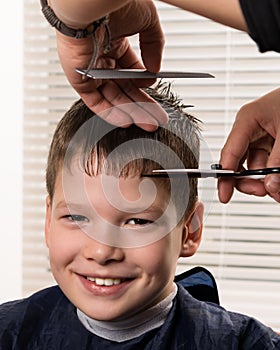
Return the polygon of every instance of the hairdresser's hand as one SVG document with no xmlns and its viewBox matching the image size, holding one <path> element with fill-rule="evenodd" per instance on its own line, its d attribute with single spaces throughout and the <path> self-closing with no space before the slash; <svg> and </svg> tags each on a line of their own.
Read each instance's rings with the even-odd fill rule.
<svg viewBox="0 0 280 350">
<path fill-rule="evenodd" d="M 238 113 L 231 132 L 221 153 L 221 158 L 220 162 L 224 169 L 232 169 L 237 170 L 241 169 L 244 162 L 246 159 L 248 169 L 255 169 L 269 167 L 280 167 L 280 87 L 256 100 L 243 106 Z M 232 195 L 234 186 L 241 192 L 258 196 L 264 196 L 268 194 L 278 202 L 280 202 L 280 175 L 267 175 L 264 181 L 260 180 L 244 179 L 237 180 L 229 179 L 220 179 L 218 185 L 220 202 L 227 203 Z"/>
<path fill-rule="evenodd" d="M 90 109 L 99 114 L 111 124 L 127 127 L 133 122 L 147 130 L 155 130 L 158 124 L 166 123 L 168 119 L 166 114 L 158 104 L 139 88 L 151 85 L 155 80 L 101 80 L 87 79 L 83 80 L 81 75 L 75 72 L 75 68 L 87 68 L 92 57 L 93 51 L 93 45 L 92 38 L 80 39 L 74 39 L 57 32 L 57 47 L 60 61 L 68 80 Z M 111 49 L 107 54 L 103 53 L 106 42 L 105 28 L 97 30 L 98 50 L 96 65 L 92 68 L 145 68 L 153 72 L 159 71 L 164 43 L 164 38 L 155 6 L 151 0 L 138 0 L 111 14 L 109 18 L 109 26 L 111 34 Z M 139 37 L 143 65 L 130 45 L 126 37 L 140 32 Z M 124 104 L 135 102 L 151 102 L 149 108 L 134 104 L 129 107 Z M 116 115 L 116 107 L 110 114 L 110 107 L 118 106 Z"/>
</svg>

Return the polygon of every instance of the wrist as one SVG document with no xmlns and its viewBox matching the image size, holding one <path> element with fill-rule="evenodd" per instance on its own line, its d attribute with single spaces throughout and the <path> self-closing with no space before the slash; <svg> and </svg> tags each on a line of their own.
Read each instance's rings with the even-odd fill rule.
<svg viewBox="0 0 280 350">
<path fill-rule="evenodd" d="M 53 10 L 49 5 L 47 0 L 40 0 L 41 4 L 41 9 L 47 21 L 57 30 L 63 34 L 70 37 L 78 39 L 83 38 L 85 38 L 91 35 L 95 32 L 97 28 L 106 23 L 108 19 L 108 15 L 100 19 L 89 24 L 84 26 L 85 27 L 77 28 L 74 24 L 73 27 L 66 24 L 60 19 L 58 18 Z"/>
<path fill-rule="evenodd" d="M 81 11 L 82 4 L 80 4 L 76 1 L 69 0 L 63 1 L 65 0 L 43 0 L 47 2 L 48 6 L 52 9 L 56 16 L 62 22 L 69 27 L 76 30 L 85 29 L 94 21 L 104 16 L 95 17 L 93 18 L 85 15 L 86 10 Z M 88 13 L 92 13 L 94 11 L 87 11 Z M 79 0 L 82 1 L 84 0 Z"/>
</svg>

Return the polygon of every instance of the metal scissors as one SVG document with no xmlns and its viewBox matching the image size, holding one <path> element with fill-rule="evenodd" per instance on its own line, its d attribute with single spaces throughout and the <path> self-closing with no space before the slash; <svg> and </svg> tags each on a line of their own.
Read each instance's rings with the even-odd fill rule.
<svg viewBox="0 0 280 350">
<path fill-rule="evenodd" d="M 210 170 L 198 169 L 158 169 L 152 170 L 152 173 L 148 174 L 142 174 L 143 177 L 172 177 L 170 178 L 186 176 L 190 178 L 220 178 L 233 177 L 239 179 L 243 178 L 258 179 L 263 179 L 266 175 L 271 174 L 280 174 L 280 167 L 267 168 L 247 170 L 238 171 L 228 170 L 222 170 L 221 165 L 219 164 L 212 164 Z"/>
</svg>

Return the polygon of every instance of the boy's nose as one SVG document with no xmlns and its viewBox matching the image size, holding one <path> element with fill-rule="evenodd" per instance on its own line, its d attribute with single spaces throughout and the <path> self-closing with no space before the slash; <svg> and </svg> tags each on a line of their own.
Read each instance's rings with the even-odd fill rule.
<svg viewBox="0 0 280 350">
<path fill-rule="evenodd" d="M 96 262 L 101 265 L 105 265 L 111 262 L 116 261 L 122 261 L 124 258 L 124 252 L 122 248 L 120 248 L 108 245 L 105 244 L 97 241 L 91 238 L 88 238 L 89 241 L 87 243 L 84 248 L 83 253 L 85 258 L 90 260 L 94 260 Z"/>
</svg>

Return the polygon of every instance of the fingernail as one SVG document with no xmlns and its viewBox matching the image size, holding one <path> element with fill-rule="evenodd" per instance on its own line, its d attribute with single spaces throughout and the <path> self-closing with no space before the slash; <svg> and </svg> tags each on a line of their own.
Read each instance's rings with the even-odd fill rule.
<svg viewBox="0 0 280 350">
<path fill-rule="evenodd" d="M 273 193 L 278 193 L 280 190 L 280 175 L 269 175 L 267 180 L 265 186 L 268 191 L 268 192 Z"/>
</svg>

